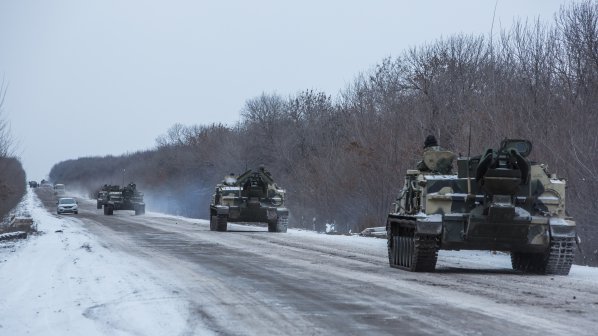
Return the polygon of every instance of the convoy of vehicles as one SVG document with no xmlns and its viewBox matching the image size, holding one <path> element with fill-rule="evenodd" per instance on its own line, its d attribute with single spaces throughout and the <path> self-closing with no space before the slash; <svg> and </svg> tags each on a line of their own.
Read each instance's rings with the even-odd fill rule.
<svg viewBox="0 0 598 336">
<path fill-rule="evenodd" d="M 575 221 L 565 212 L 565 197 L 566 181 L 549 172 L 546 165 L 529 161 L 532 145 L 529 140 L 505 139 L 497 149 L 488 149 L 481 155 L 457 158 L 457 173 L 452 172 L 455 155 L 436 146 L 434 150 L 425 150 L 423 159 L 415 169 L 407 170 L 404 185 L 387 219 L 386 230 L 390 266 L 410 271 L 435 271 L 439 249 L 456 250 L 466 249 L 504 251 L 510 253 L 513 269 L 525 272 L 568 275 L 574 259 L 574 247 L 578 240 Z M 275 183 L 270 173 L 262 166 L 255 171 L 250 169 L 238 176 L 230 174 L 216 187 L 210 203 L 210 231 L 227 231 L 229 222 L 253 223 L 257 222 L 266 223 L 270 232 L 287 232 L 289 211 L 285 206 L 285 191 Z M 115 210 L 133 210 L 137 216 L 145 213 L 144 197 L 133 182 L 126 186 L 104 185 L 97 193 L 97 209 L 103 209 L 104 215 L 112 215 Z M 78 213 L 77 202 L 72 198 L 60 197 L 57 203 L 57 213 Z M 54 194 L 60 196 L 65 194 L 65 184 L 54 184 Z"/>
</svg>

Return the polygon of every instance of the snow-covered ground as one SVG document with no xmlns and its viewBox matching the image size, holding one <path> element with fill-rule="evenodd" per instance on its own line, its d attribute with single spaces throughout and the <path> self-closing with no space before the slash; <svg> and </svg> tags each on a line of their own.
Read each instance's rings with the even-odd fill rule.
<svg viewBox="0 0 598 336">
<path fill-rule="evenodd" d="M 266 334 L 295 335 L 394 334 L 399 327 L 411 334 L 434 334 L 446 330 L 450 335 L 477 334 L 498 335 L 520 331 L 529 335 L 562 334 L 574 327 L 578 335 L 593 335 L 598 323 L 598 268 L 573 266 L 569 277 L 528 276 L 513 273 L 508 254 L 477 251 L 440 251 L 436 273 L 417 274 L 390 269 L 387 263 L 386 240 L 366 237 L 326 235 L 292 228 L 287 234 L 268 234 L 263 227 L 229 224 L 229 233 L 209 232 L 207 221 L 150 213 L 143 217 L 121 214 L 106 217 L 90 202 L 82 200 L 84 211 L 77 216 L 57 216 L 48 212 L 34 193 L 29 191 L 22 205 L 32 216 L 41 233 L 24 240 L 0 243 L 0 335 L 157 335 Z"/>
<path fill-rule="evenodd" d="M 79 220 L 73 216 L 56 217 L 45 210 L 33 192 L 29 192 L 23 204 L 31 213 L 40 233 L 24 241 L 0 243 L 0 335 L 176 335 L 201 331 L 197 325 L 195 330 L 187 331 L 189 310 L 185 299 L 168 283 L 162 283 L 150 274 L 160 272 L 152 269 L 144 260 L 107 249 L 102 241 L 82 228 Z"/>
</svg>

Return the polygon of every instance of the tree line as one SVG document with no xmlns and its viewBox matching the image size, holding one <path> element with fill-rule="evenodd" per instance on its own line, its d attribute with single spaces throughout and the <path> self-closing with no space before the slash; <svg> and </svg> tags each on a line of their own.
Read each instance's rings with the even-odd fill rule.
<svg viewBox="0 0 598 336">
<path fill-rule="evenodd" d="M 402 185 L 405 170 L 414 167 L 420 158 L 425 137 L 431 133 L 438 138 L 441 146 L 462 154 L 480 154 L 484 148 L 496 147 L 504 137 L 530 139 L 535 146 L 530 159 L 549 164 L 550 170 L 568 179 L 567 212 L 576 219 L 583 243 L 578 263 L 598 265 L 598 233 L 596 205 L 598 177 L 598 1 L 582 1 L 563 6 L 549 23 L 538 21 L 519 21 L 492 36 L 456 35 L 411 48 L 398 57 L 390 57 L 360 74 L 335 97 L 324 92 L 305 90 L 289 96 L 269 92 L 247 100 L 241 111 L 241 121 L 233 126 L 219 124 L 186 126 L 177 123 L 156 140 L 155 149 L 119 156 L 80 158 L 55 164 L 50 174 L 52 180 L 77 185 L 88 190 L 122 178 L 133 179 L 148 195 L 148 207 L 177 214 L 207 218 L 209 199 L 215 185 L 228 173 L 236 173 L 265 164 L 279 184 L 288 190 L 288 206 L 292 210 L 290 226 L 322 230 L 325 223 L 335 223 L 338 230 L 355 232 L 367 227 L 384 225 L 386 215 Z M 471 128 L 471 145 L 467 140 Z"/>
<path fill-rule="evenodd" d="M 0 83 L 0 225 L 2 224 L 2 220 L 21 200 L 25 192 L 25 173 L 19 160 L 14 154 L 14 139 L 10 131 L 10 126 L 7 119 L 2 116 L 2 107 L 5 100 L 8 85 L 4 78 Z"/>
</svg>

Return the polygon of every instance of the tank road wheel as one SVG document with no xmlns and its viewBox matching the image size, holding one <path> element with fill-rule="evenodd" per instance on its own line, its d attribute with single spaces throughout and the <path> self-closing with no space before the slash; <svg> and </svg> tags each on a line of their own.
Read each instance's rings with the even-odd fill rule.
<svg viewBox="0 0 598 336">
<path fill-rule="evenodd" d="M 278 232 L 285 233 L 287 232 L 288 224 L 288 217 L 286 216 L 280 216 L 274 220 L 268 221 L 268 231 L 271 232 Z"/>
<path fill-rule="evenodd" d="M 434 235 L 426 235 L 415 233 L 415 221 L 405 220 L 399 220 L 387 223 L 388 254 L 390 267 L 393 267 L 415 272 L 430 272 L 434 271 L 437 259 L 438 245 L 438 238 Z"/>
<path fill-rule="evenodd" d="M 222 232 L 226 232 L 227 230 L 227 224 L 228 216 L 224 215 L 218 215 L 220 216 L 216 216 L 216 231 Z"/>
<path fill-rule="evenodd" d="M 570 237 L 562 238 L 551 238 L 549 249 L 545 254 L 539 253 L 531 253 L 511 252 L 512 267 L 516 270 L 529 273 L 557 275 L 568 275 L 574 259 L 574 251 L 575 239 Z"/>
</svg>

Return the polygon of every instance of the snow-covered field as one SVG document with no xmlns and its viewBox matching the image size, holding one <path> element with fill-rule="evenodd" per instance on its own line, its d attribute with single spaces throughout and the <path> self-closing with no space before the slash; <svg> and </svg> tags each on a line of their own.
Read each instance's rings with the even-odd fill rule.
<svg viewBox="0 0 598 336">
<path fill-rule="evenodd" d="M 598 268 L 574 266 L 568 277 L 527 276 L 513 273 L 508 254 L 477 251 L 440 251 L 436 274 L 417 274 L 390 269 L 387 264 L 386 240 L 354 236 L 337 236 L 292 229 L 286 234 L 269 234 L 259 227 L 230 224 L 228 233 L 209 232 L 207 221 L 150 213 L 142 217 L 122 214 L 106 217 L 90 201 L 82 201 L 84 211 L 77 216 L 57 216 L 48 212 L 34 193 L 29 191 L 22 207 L 32 215 L 40 233 L 25 240 L 0 243 L 0 335 L 210 335 L 214 334 L 345 335 L 395 334 L 402 330 L 410 334 L 435 334 L 444 329 L 451 335 L 474 334 L 501 335 L 520 331 L 527 335 L 566 334 L 570 327 L 579 335 L 594 335 L 598 324 Z"/>
</svg>

